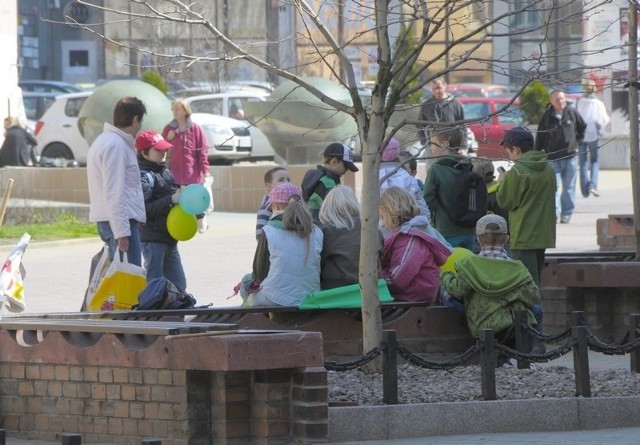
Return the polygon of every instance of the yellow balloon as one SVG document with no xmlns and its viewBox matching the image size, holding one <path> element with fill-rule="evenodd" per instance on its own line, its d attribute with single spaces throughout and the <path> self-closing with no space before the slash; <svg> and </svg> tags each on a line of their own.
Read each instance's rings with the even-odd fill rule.
<svg viewBox="0 0 640 445">
<path fill-rule="evenodd" d="M 186 212 L 179 206 L 174 206 L 170 211 L 167 217 L 167 229 L 170 235 L 175 239 L 179 241 L 185 241 L 191 239 L 196 234 L 198 226 L 196 216 Z"/>
<path fill-rule="evenodd" d="M 455 262 L 456 262 L 464 258 L 474 254 L 470 250 L 460 247 L 455 247 L 450 255 L 447 259 L 445 263 L 441 267 L 441 271 L 444 272 L 448 271 L 456 273 L 457 271 L 455 267 Z"/>
</svg>

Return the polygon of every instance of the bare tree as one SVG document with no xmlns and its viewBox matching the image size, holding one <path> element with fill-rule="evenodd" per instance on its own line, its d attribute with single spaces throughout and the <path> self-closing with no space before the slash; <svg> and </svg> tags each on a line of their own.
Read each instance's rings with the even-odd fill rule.
<svg viewBox="0 0 640 445">
<path fill-rule="evenodd" d="M 381 343 L 382 323 L 377 291 L 379 178 L 380 153 L 391 136 L 403 134 L 406 145 L 415 142 L 417 130 L 443 124 L 418 121 L 418 105 L 398 107 L 431 80 L 440 77 L 487 82 L 496 79 L 524 88 L 532 80 L 541 80 L 548 84 L 580 83 L 588 70 L 607 70 L 611 64 L 585 66 L 588 49 L 582 34 L 582 24 L 611 3 L 607 0 L 534 0 L 481 2 L 477 0 L 280 0 L 277 4 L 295 11 L 297 27 L 271 41 L 233 37 L 228 16 L 222 20 L 215 14 L 231 4 L 223 0 L 213 2 L 189 3 L 176 0 L 131 0 L 131 7 L 110 7 L 111 2 L 105 0 L 103 6 L 80 2 L 102 10 L 108 22 L 126 24 L 134 23 L 140 29 L 154 29 L 158 45 L 137 45 L 114 34 L 103 36 L 109 44 L 152 55 L 159 65 L 170 71 L 181 72 L 195 66 L 221 66 L 239 62 L 248 63 L 280 78 L 291 80 L 337 112 L 346 113 L 356 124 L 363 165 L 362 204 L 362 246 L 360 256 L 360 282 L 363 298 L 362 306 L 364 350 L 368 351 Z M 369 69 L 374 79 L 371 101 L 366 107 L 358 92 L 362 78 L 349 56 L 358 50 L 375 59 L 376 71 Z M 310 73 L 329 77 L 347 87 L 352 100 L 350 105 L 337 101 L 307 82 L 303 76 Z M 166 51 L 161 45 L 164 39 L 175 35 L 204 36 L 202 48 L 190 53 L 186 43 L 179 52 Z M 267 47 L 293 44 L 297 47 L 296 66 L 279 65 L 269 60 Z M 238 8 L 256 8 L 257 1 L 233 0 Z M 410 38 L 415 41 L 410 51 L 398 51 Z M 453 125 L 466 125 L 474 119 L 468 119 Z M 90 25 L 83 25 L 88 31 L 95 32 Z"/>
</svg>

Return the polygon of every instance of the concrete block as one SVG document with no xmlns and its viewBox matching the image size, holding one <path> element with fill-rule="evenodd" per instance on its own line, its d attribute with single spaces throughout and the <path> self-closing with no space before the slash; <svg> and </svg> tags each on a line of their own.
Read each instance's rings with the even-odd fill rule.
<svg viewBox="0 0 640 445">
<path fill-rule="evenodd" d="M 640 397 L 612 397 L 610 398 L 583 398 L 577 399 L 579 416 L 579 424 L 578 429 L 601 429 L 616 428 L 637 427 L 640 423 Z"/>
</svg>

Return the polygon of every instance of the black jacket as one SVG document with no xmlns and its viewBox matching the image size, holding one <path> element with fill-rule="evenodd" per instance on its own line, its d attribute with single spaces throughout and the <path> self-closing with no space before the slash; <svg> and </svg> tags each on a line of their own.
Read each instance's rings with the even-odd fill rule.
<svg viewBox="0 0 640 445">
<path fill-rule="evenodd" d="M 441 100 L 436 100 L 435 98 L 431 97 L 425 100 L 421 106 L 419 120 L 430 122 L 452 122 L 464 120 L 464 111 L 462 105 L 454 96 L 450 95 Z M 423 144 L 426 142 L 426 137 L 429 133 L 428 127 L 424 127 L 424 131 L 420 132 L 420 139 Z M 466 140 L 463 140 L 463 147 L 465 144 Z"/>
<path fill-rule="evenodd" d="M 19 126 L 13 126 L 6 130 L 5 139 L 0 150 L 0 167 L 9 166 L 24 166 L 28 165 L 30 149 L 28 145 L 37 145 L 37 141 L 26 130 Z"/>
<path fill-rule="evenodd" d="M 177 242 L 169 233 L 167 227 L 167 216 L 173 205 L 171 202 L 171 196 L 179 187 L 170 171 L 164 163 L 160 164 L 151 162 L 146 160 L 138 160 L 141 176 L 142 188 L 144 197 L 146 214 L 146 221 L 141 228 L 141 242 L 157 242 L 167 244 L 176 244 Z"/>
<path fill-rule="evenodd" d="M 554 109 L 550 103 L 542 116 L 538 125 L 538 130 L 536 136 L 535 149 L 546 153 L 549 160 L 556 160 L 571 157 L 577 153 L 579 144 L 584 138 L 586 124 L 578 112 L 570 106 L 565 106 L 559 120 Z"/>
</svg>

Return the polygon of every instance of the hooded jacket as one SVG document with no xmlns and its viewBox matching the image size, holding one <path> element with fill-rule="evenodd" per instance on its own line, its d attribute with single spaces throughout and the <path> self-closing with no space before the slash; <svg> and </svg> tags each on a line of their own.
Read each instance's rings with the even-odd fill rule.
<svg viewBox="0 0 640 445">
<path fill-rule="evenodd" d="M 394 232 L 385 239 L 384 243 L 380 277 L 386 280 L 390 291 L 396 301 L 420 301 L 432 303 L 436 298 L 440 284 L 440 266 L 445 263 L 450 253 L 448 249 L 436 239 L 425 232 L 429 222 L 425 216 L 419 215 L 402 225 L 398 231 Z"/>
<path fill-rule="evenodd" d="M 497 188 L 496 199 L 499 206 L 509 211 L 509 222 L 510 244 L 512 249 L 520 250 L 543 249 L 555 247 L 556 233 L 555 216 L 555 198 L 556 188 L 555 171 L 547 161 L 545 154 L 535 150 L 531 150 L 522 154 L 505 176 Z"/>
<path fill-rule="evenodd" d="M 548 104 L 546 109 L 542 116 L 538 126 L 535 143 L 535 149 L 547 153 L 548 159 L 553 161 L 573 156 L 577 153 L 579 144 L 583 141 L 585 134 L 586 124 L 578 112 L 570 106 L 565 106 L 560 115 L 559 120 L 552 104 Z"/>
<path fill-rule="evenodd" d="M 454 186 L 457 176 L 463 172 L 455 167 L 458 163 L 470 163 L 470 160 L 456 154 L 440 158 L 439 160 L 430 167 L 425 183 L 424 190 L 424 197 L 427 205 L 431 212 L 431 219 L 435 228 L 446 238 L 461 236 L 475 235 L 475 227 L 465 227 L 457 225 L 447 216 L 453 212 L 453 204 Z"/>
<path fill-rule="evenodd" d="M 167 216 L 173 205 L 171 201 L 171 196 L 179 187 L 172 174 L 168 169 L 165 163 L 157 163 L 149 161 L 145 159 L 139 159 L 138 161 L 141 174 L 141 178 L 147 221 L 141 226 L 141 242 L 157 242 L 165 244 L 174 245 L 178 243 L 169 233 L 167 227 Z"/>
<path fill-rule="evenodd" d="M 539 302 L 539 291 L 526 267 L 520 261 L 497 259 L 472 255 L 455 262 L 457 273 L 445 272 L 441 275 L 442 288 L 465 304 L 465 312 L 470 332 L 475 338 L 479 338 L 482 329 L 494 329 L 496 333 L 508 328 L 514 321 L 513 311 L 526 310 L 530 326 L 536 323 L 531 307 Z"/>
<path fill-rule="evenodd" d="M 407 172 L 396 160 L 392 162 L 384 162 L 380 163 L 379 176 L 381 180 L 386 177 L 385 181 L 381 183 L 380 188 L 381 193 L 391 187 L 398 187 L 406 191 L 415 198 L 422 215 L 426 216 L 430 221 L 431 214 L 423 195 L 423 191 L 418 184 L 417 179 Z"/>
</svg>

